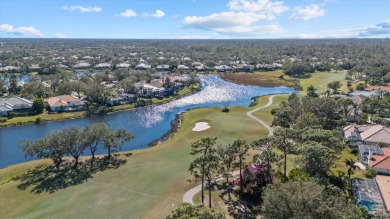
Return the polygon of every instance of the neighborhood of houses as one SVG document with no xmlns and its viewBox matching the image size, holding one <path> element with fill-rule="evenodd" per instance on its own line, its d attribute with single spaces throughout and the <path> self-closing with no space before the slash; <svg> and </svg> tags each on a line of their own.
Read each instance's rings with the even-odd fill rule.
<svg viewBox="0 0 390 219">
<path fill-rule="evenodd" d="M 118 81 L 113 77 L 108 81 L 104 81 L 100 83 L 110 91 L 109 95 L 105 97 L 105 104 L 111 106 L 120 105 L 128 103 L 134 103 L 138 97 L 145 98 L 161 98 L 169 96 L 181 90 L 190 83 L 191 77 L 186 74 L 173 74 L 169 76 L 162 72 L 153 73 L 153 79 L 148 83 L 144 81 L 135 84 L 136 90 L 132 93 L 128 93 L 122 88 L 116 88 L 115 86 Z M 50 112 L 64 112 L 85 110 L 89 98 L 83 95 L 82 96 L 75 92 L 73 92 L 69 95 L 63 95 L 51 97 L 46 100 L 47 106 L 47 110 Z M 14 115 L 28 115 L 29 113 L 33 113 L 33 101 L 19 97 L 11 97 L 0 100 L 0 116 L 9 116 L 12 111 Z M 50 87 L 50 81 L 45 81 L 41 82 L 46 86 Z M 167 87 L 164 82 L 168 80 L 171 86 Z"/>
<path fill-rule="evenodd" d="M 351 183 L 353 195 L 355 203 L 366 208 L 371 213 L 386 212 L 390 212 L 390 128 L 382 125 L 367 124 L 361 125 L 352 124 L 343 128 L 343 132 L 345 140 L 351 147 L 357 148 L 359 161 L 355 165 L 361 169 L 372 168 L 378 175 L 373 179 L 354 178 Z"/>
</svg>

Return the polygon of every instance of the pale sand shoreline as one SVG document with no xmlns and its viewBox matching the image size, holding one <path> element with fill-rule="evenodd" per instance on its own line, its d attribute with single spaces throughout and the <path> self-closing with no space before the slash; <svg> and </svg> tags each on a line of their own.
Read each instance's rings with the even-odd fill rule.
<svg viewBox="0 0 390 219">
<path fill-rule="evenodd" d="M 206 122 L 198 122 L 192 130 L 193 131 L 203 131 L 208 129 L 212 126 L 208 126 L 210 125 Z"/>
</svg>

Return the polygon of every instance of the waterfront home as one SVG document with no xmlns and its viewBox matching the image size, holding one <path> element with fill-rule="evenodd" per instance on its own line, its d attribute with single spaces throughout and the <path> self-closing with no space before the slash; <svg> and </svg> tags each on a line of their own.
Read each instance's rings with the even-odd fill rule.
<svg viewBox="0 0 390 219">
<path fill-rule="evenodd" d="M 215 66 L 215 70 L 217 70 L 219 72 L 232 72 L 233 70 L 233 68 L 229 66 L 225 65 L 217 65 L 219 66 Z"/>
<path fill-rule="evenodd" d="M 85 103 L 83 103 L 80 99 L 75 96 L 67 95 L 61 95 L 63 96 L 58 96 L 49 98 L 47 101 L 48 104 L 50 108 L 50 111 L 56 112 L 63 111 L 71 111 L 84 110 L 85 108 Z"/>
<path fill-rule="evenodd" d="M 134 102 L 136 98 L 134 94 L 130 94 L 126 93 L 123 89 L 117 89 L 115 92 L 114 90 L 108 98 L 107 96 L 106 103 L 107 105 L 111 105 L 111 106 Z"/>
<path fill-rule="evenodd" d="M 240 72 L 250 72 L 254 70 L 254 66 L 253 65 L 245 64 L 239 64 L 234 67 L 235 69 L 235 71 Z"/>
<path fill-rule="evenodd" d="M 6 116 L 11 112 L 20 113 L 24 113 L 32 111 L 32 108 L 33 102 L 27 99 L 19 97 L 10 97 L 12 98 L 8 98 L 2 101 L 0 101 L 0 115 L 2 116 Z"/>
</svg>

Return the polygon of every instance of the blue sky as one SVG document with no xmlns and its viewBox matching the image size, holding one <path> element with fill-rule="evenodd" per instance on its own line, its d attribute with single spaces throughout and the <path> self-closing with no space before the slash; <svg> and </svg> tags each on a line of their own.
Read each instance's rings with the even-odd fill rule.
<svg viewBox="0 0 390 219">
<path fill-rule="evenodd" d="M 86 0 L 82 1 L 62 0 L 0 0 L 0 38 L 27 37 L 60 38 L 145 38 L 160 39 L 193 38 L 204 39 L 257 38 L 261 39 L 278 38 L 345 38 L 358 37 L 381 38 L 390 37 L 390 0 L 262 0 Z"/>
</svg>

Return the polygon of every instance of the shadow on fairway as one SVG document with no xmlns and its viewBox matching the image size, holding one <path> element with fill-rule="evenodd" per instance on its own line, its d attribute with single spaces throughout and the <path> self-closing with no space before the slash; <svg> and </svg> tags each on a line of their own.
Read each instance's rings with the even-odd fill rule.
<svg viewBox="0 0 390 219">
<path fill-rule="evenodd" d="M 31 191 L 37 194 L 45 192 L 53 193 L 60 189 L 64 189 L 68 187 L 80 184 L 87 181 L 88 179 L 93 177 L 93 174 L 110 169 L 116 169 L 125 164 L 127 160 L 118 158 L 116 155 L 111 157 L 95 158 L 93 161 L 90 159 L 84 162 L 80 162 L 76 168 L 73 162 L 66 162 L 62 164 L 58 171 L 53 165 L 46 166 L 42 165 L 29 170 L 25 173 L 13 178 L 13 180 L 22 182 L 16 187 L 22 190 L 26 190 L 31 187 Z"/>
</svg>

